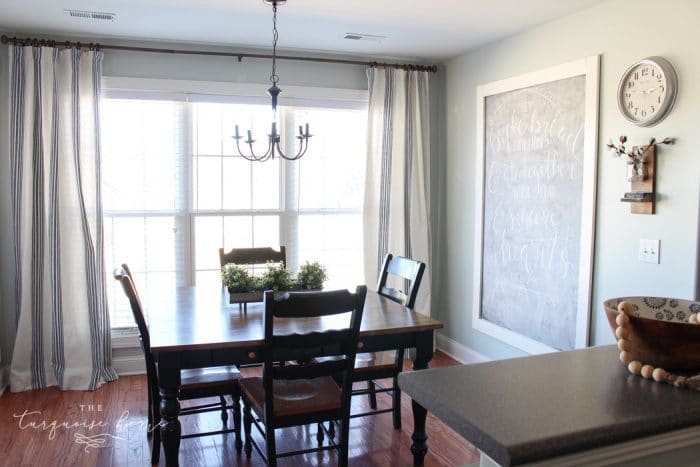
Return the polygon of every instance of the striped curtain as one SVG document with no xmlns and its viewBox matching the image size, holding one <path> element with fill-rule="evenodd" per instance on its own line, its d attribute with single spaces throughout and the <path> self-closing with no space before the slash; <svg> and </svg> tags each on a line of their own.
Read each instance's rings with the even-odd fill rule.
<svg viewBox="0 0 700 467">
<path fill-rule="evenodd" d="M 111 364 L 110 328 L 104 284 L 103 239 L 100 185 L 99 110 L 102 53 L 97 51 L 44 47 L 10 46 L 10 173 L 16 283 L 17 331 L 11 366 L 10 386 L 12 391 L 21 391 L 57 385 L 62 389 L 95 389 L 105 381 L 117 379 Z"/>
<path fill-rule="evenodd" d="M 415 309 L 425 314 L 430 314 L 431 280 L 429 205 L 430 152 L 429 99 L 429 72 L 368 68 L 369 92 L 368 145 L 364 214 L 365 280 L 369 283 L 376 283 L 384 256 L 388 253 L 426 262 L 427 268 L 422 280 Z"/>
</svg>

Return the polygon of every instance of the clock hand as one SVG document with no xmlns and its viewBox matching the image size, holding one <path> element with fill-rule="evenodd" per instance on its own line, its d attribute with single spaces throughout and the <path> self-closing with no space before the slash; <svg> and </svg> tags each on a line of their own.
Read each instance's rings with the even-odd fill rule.
<svg viewBox="0 0 700 467">
<path fill-rule="evenodd" d="M 652 92 L 656 90 L 657 88 L 655 87 L 650 88 L 641 90 L 631 90 L 627 91 L 628 93 L 633 94 L 647 94 Z"/>
</svg>

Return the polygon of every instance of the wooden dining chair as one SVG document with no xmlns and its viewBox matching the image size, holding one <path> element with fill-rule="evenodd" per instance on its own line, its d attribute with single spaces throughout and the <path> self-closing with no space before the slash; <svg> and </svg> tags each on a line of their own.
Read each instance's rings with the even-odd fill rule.
<svg viewBox="0 0 700 467">
<path fill-rule="evenodd" d="M 350 401 L 356 350 L 366 294 L 366 286 L 358 286 L 354 294 L 346 290 L 323 292 L 291 292 L 276 300 L 272 291 L 265 291 L 263 365 L 263 377 L 247 378 L 240 380 L 244 409 L 245 452 L 249 458 L 254 447 L 270 466 L 277 466 L 277 458 L 299 455 L 310 452 L 334 449 L 338 451 L 340 466 L 347 466 L 348 458 Z M 276 429 L 318 423 L 317 447 L 277 453 L 275 434 Z M 336 443 L 328 435 L 328 443 L 323 446 L 323 424 L 326 420 L 330 423 L 338 422 L 341 427 L 340 441 Z M 250 434 L 253 423 L 266 441 L 265 454 Z M 335 356 L 333 360 L 317 362 L 313 359 L 320 356 Z M 318 322 L 307 318 L 323 318 L 327 328 L 319 327 Z M 304 363 L 285 365 L 274 365 L 280 361 L 295 361 Z M 330 317 L 348 313 L 350 317 L 344 316 Z"/>
<path fill-rule="evenodd" d="M 225 253 L 224 248 L 219 248 L 220 267 L 222 267 L 228 264 L 245 265 L 263 265 L 270 261 L 281 264 L 284 268 L 286 265 L 286 250 L 285 246 L 281 246 L 279 252 L 270 247 L 244 248 L 234 248 Z M 247 314 L 247 302 L 239 303 L 239 311 L 242 307 L 243 312 Z"/>
<path fill-rule="evenodd" d="M 240 390 L 238 382 L 242 377 L 239 371 L 234 365 L 208 368 L 181 370 L 180 400 L 188 400 L 212 397 L 219 397 L 219 402 L 198 405 L 180 409 L 180 415 L 189 415 L 213 411 L 220 411 L 224 428 L 220 430 L 182 435 L 180 439 L 209 435 L 235 432 L 235 448 L 240 452 L 242 448 L 241 429 Z M 152 464 L 157 464 L 160 456 L 160 398 L 157 374 L 157 364 L 150 349 L 150 338 L 147 320 L 128 265 L 124 264 L 113 273 L 115 279 L 120 282 L 130 303 L 131 309 L 139 331 L 141 345 L 145 356 L 148 393 L 148 435 L 153 436 L 151 458 Z M 225 429 L 228 418 L 227 409 L 233 412 L 234 428 Z M 224 395 L 231 395 L 232 403 L 228 404 Z"/>
<path fill-rule="evenodd" d="M 396 429 L 401 429 L 401 392 L 397 382 L 398 376 L 403 368 L 405 349 L 401 348 L 397 350 L 359 354 L 356 363 L 354 378 L 355 382 L 367 382 L 367 390 L 353 390 L 353 395 L 367 395 L 371 411 L 351 415 L 352 418 L 389 412 L 393 412 L 393 424 Z M 398 256 L 387 254 L 384 261 L 378 282 L 377 290 L 379 294 L 407 307 L 413 309 L 419 288 L 426 265 L 422 262 Z M 377 409 L 376 392 L 392 392 L 392 409 Z M 376 380 L 387 378 L 392 378 L 392 386 L 385 387 Z"/>
</svg>

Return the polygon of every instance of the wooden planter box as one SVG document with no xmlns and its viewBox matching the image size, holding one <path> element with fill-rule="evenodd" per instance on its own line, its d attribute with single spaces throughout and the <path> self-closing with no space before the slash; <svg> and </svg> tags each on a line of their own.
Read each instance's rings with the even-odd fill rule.
<svg viewBox="0 0 700 467">
<path fill-rule="evenodd" d="M 229 304 L 244 304 L 258 302 L 262 302 L 264 293 L 263 291 L 232 292 L 230 288 L 228 289 L 229 295 Z M 289 290 L 290 291 L 301 291 L 307 289 L 302 289 L 297 287 Z M 323 290 L 321 289 L 308 289 L 309 291 L 314 290 Z M 283 293 L 288 291 L 280 292 L 278 293 Z"/>
<path fill-rule="evenodd" d="M 244 303 L 259 302 L 263 301 L 263 291 L 232 292 L 231 290 L 232 289 L 228 289 L 229 295 L 229 303 L 233 304 L 238 303 Z"/>
</svg>

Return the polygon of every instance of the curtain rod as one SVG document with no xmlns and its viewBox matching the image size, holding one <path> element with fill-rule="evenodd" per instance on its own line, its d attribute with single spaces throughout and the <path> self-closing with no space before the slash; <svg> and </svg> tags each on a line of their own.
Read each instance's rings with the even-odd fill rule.
<svg viewBox="0 0 700 467">
<path fill-rule="evenodd" d="M 271 55 L 264 54 L 229 52 L 203 51 L 126 46 L 112 45 L 104 45 L 97 43 L 87 43 L 27 38 L 23 39 L 2 35 L 0 39 L 3 44 L 9 44 L 24 46 L 40 46 L 74 48 L 85 48 L 99 50 L 115 50 L 170 54 L 199 55 L 225 57 L 235 57 L 240 62 L 244 58 L 272 59 Z M 375 61 L 364 61 L 295 56 L 276 55 L 276 58 L 280 60 L 303 61 L 355 65 L 380 68 L 390 68 L 415 71 L 437 72 L 437 65 L 400 64 L 382 63 Z"/>
</svg>

